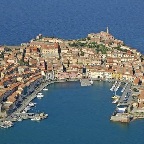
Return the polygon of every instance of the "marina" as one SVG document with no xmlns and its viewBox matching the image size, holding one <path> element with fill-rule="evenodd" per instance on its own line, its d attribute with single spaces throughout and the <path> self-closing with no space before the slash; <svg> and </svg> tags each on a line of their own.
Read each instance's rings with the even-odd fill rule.
<svg viewBox="0 0 144 144">
<path fill-rule="evenodd" d="M 32 113 L 28 113 L 29 109 L 30 111 L 32 106 L 33 107 L 37 104 L 31 101 L 36 98 L 36 97 L 41 99 L 44 96 L 42 92 L 39 91 L 41 91 L 48 85 L 52 83 L 54 83 L 49 81 L 48 81 L 43 83 L 38 87 L 37 87 L 35 91 L 23 101 L 21 106 L 19 107 L 11 114 L 3 120 L 0 121 L 0 127 L 4 128 L 8 128 L 13 126 L 13 122 L 20 121 L 28 119 L 37 120 L 39 119 L 39 121 L 48 117 L 48 114 L 40 113 L 35 113 L 37 114 Z M 5 125 L 5 121 L 8 122 L 6 121 L 10 122 L 8 124 L 6 123 Z M 10 123 L 12 124 L 9 124 Z"/>
<path fill-rule="evenodd" d="M 43 103 L 36 98 L 33 102 L 38 104 L 38 109 L 43 110 L 44 108 L 46 112 L 49 113 L 48 118 L 40 121 L 36 118 L 38 120 L 31 120 L 30 118 L 25 120 L 26 117 L 23 114 L 22 121 L 17 121 L 19 115 L 15 116 L 17 122 L 13 121 L 14 125 L 9 129 L 4 129 L 8 134 L 13 136 L 16 134 L 22 135 L 22 137 L 27 137 L 28 141 L 26 142 L 29 144 L 33 142 L 38 143 L 43 143 L 48 140 L 51 143 L 57 143 L 66 141 L 68 143 L 67 137 L 72 141 L 79 142 L 79 138 L 73 140 L 73 137 L 77 137 L 79 131 L 82 133 L 81 137 L 82 142 L 85 143 L 85 141 L 90 142 L 97 142 L 97 141 L 107 143 L 105 140 L 105 142 L 101 139 L 107 134 L 111 134 L 113 139 L 107 138 L 110 142 L 114 144 L 117 139 L 118 139 L 120 135 L 124 137 L 125 142 L 129 136 L 131 138 L 131 134 L 128 133 L 127 138 L 124 131 L 130 131 L 131 128 L 133 131 L 132 133 L 140 131 L 141 123 L 143 121 L 134 121 L 129 125 L 122 123 L 116 123 L 109 121 L 110 115 L 116 106 L 111 103 L 111 91 L 109 90 L 112 84 L 108 82 L 94 81 L 93 87 L 85 87 L 87 88 L 81 87 L 80 82 L 73 82 L 57 83 L 51 84 L 48 91 L 45 94 Z M 15 138 L 17 144 L 21 140 L 20 136 Z M 0 132 L 3 137 L 4 135 L 4 130 L 2 127 Z M 84 135 L 89 136 L 83 139 L 83 134 L 81 130 L 84 130 Z M 40 135 L 44 139 L 39 139 Z M 30 116 L 34 114 L 29 112 Z M 60 132 L 64 133 L 61 136 Z M 54 134 L 58 132 L 57 136 Z M 97 135 L 93 134 L 94 131 Z M 35 137 L 34 140 L 31 136 Z M 103 103 L 105 99 L 106 103 Z M 114 132 L 116 134 L 114 137 Z M 11 140 L 14 138 L 10 138 Z M 54 138 L 57 137 L 57 139 Z"/>
</svg>

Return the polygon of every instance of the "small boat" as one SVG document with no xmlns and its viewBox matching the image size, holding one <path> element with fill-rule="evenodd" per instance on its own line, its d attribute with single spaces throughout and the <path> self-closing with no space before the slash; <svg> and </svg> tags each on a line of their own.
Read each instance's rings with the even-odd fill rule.
<svg viewBox="0 0 144 144">
<path fill-rule="evenodd" d="M 8 128 L 13 126 L 13 123 L 10 121 L 5 121 L 1 123 L 0 127 L 4 128 Z"/>
<path fill-rule="evenodd" d="M 22 118 L 18 118 L 17 122 L 18 121 L 22 121 Z"/>
<path fill-rule="evenodd" d="M 29 105 L 30 106 L 32 107 L 35 106 L 36 103 L 30 102 Z"/>
<path fill-rule="evenodd" d="M 117 98 L 113 100 L 115 101 L 111 102 L 115 104 L 118 103 L 119 99 L 120 98 Z"/>
<path fill-rule="evenodd" d="M 28 106 L 23 110 L 26 112 L 29 110 L 30 110 L 30 106 Z"/>
<path fill-rule="evenodd" d="M 42 119 L 39 117 L 35 117 L 30 119 L 33 121 L 40 121 Z"/>
<path fill-rule="evenodd" d="M 46 91 L 49 89 L 47 88 L 42 89 L 45 91 Z"/>
<path fill-rule="evenodd" d="M 114 99 L 119 98 L 117 96 L 113 96 L 110 98 Z"/>
<path fill-rule="evenodd" d="M 90 82 L 91 86 L 93 84 L 93 80 L 91 78 Z"/>
<path fill-rule="evenodd" d="M 41 93 L 38 93 L 37 96 L 37 98 L 41 98 L 45 96 Z"/>
<path fill-rule="evenodd" d="M 23 109 L 22 113 L 26 113 L 25 109 L 24 111 Z"/>
</svg>

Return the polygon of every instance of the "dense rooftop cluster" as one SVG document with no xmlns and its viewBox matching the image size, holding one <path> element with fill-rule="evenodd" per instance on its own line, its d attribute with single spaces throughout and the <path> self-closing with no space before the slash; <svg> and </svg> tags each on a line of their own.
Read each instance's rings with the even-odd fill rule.
<svg viewBox="0 0 144 144">
<path fill-rule="evenodd" d="M 13 111 L 21 102 L 27 96 L 34 91 L 37 86 L 46 79 L 51 80 L 81 79 L 83 76 L 94 79 L 109 79 L 126 80 L 131 82 L 136 85 L 144 85 L 144 63 L 142 54 L 135 49 L 124 45 L 124 43 L 120 40 L 115 39 L 107 30 L 107 32 L 93 33 L 89 34 L 86 38 L 75 40 L 66 40 L 55 38 L 45 37 L 40 34 L 34 39 L 27 43 L 22 43 L 21 46 L 0 46 L 0 94 L 1 112 L 2 110 L 1 116 L 5 116 Z M 84 68 L 86 68 L 86 72 L 84 74 L 82 70 Z"/>
</svg>

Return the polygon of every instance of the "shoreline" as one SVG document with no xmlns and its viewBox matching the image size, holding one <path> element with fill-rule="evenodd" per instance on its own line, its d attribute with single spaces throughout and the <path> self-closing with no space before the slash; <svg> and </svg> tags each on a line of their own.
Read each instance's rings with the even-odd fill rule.
<svg viewBox="0 0 144 144">
<path fill-rule="evenodd" d="M 28 104 L 37 97 L 37 93 L 38 93 L 43 90 L 43 88 L 51 84 L 55 83 L 68 82 L 79 81 L 79 79 L 73 79 L 69 80 L 64 80 L 50 81 L 46 81 L 41 84 L 37 87 L 33 93 L 26 97 L 26 99 L 22 101 L 22 105 L 21 106 L 17 108 L 17 110 L 12 113 L 5 118 L 1 120 L 4 120 L 2 121 L 6 120 L 10 121 L 12 116 L 16 114 L 17 113 L 21 113 Z"/>
<path fill-rule="evenodd" d="M 32 93 L 28 96 L 22 101 L 22 105 L 15 110 L 17 111 L 15 111 L 9 115 L 5 118 L 0 120 L 0 122 L 5 121 L 12 121 L 12 118 L 14 115 L 22 112 L 27 105 L 28 107 L 28 105 L 31 101 L 37 97 L 37 93 L 38 93 L 43 90 L 43 88 L 51 84 L 65 82 L 69 82 L 80 81 L 80 79 L 66 79 L 64 80 L 56 80 L 46 81 L 46 80 L 41 83 L 34 91 L 33 93 Z M 103 80 L 105 79 L 101 80 L 103 79 L 99 80 L 101 79 L 97 80 L 93 79 L 93 81 L 98 81 L 109 82 L 111 83 L 115 81 L 114 79 L 113 81 L 113 79 L 109 81 L 110 80 Z M 130 121 L 134 121 L 136 119 L 141 119 L 137 117 L 132 117 L 134 118 Z"/>
</svg>

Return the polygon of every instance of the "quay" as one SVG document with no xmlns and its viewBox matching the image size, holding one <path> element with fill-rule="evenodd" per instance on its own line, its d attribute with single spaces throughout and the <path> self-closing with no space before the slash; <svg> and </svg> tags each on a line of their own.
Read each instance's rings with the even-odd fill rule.
<svg viewBox="0 0 144 144">
<path fill-rule="evenodd" d="M 56 81 L 45 81 L 39 85 L 31 95 L 27 96 L 27 98 L 22 101 L 21 106 L 17 107 L 17 109 L 13 112 L 7 116 L 7 117 L 0 120 L 0 127 L 4 128 L 8 128 L 13 126 L 13 122 L 20 121 L 24 120 L 29 119 L 36 121 L 39 121 L 48 117 L 48 114 L 40 113 L 22 113 L 22 112 L 29 104 L 34 98 L 36 98 L 38 92 L 39 92 L 45 88 L 43 87 L 45 87 L 50 84 L 54 83 Z"/>
<path fill-rule="evenodd" d="M 126 83 L 123 90 L 122 96 L 120 96 L 118 103 L 116 107 L 116 109 L 110 119 L 112 121 L 125 122 L 129 122 L 133 119 L 133 115 L 130 114 L 131 108 L 133 106 L 131 106 L 133 98 L 132 97 L 131 83 Z"/>
<path fill-rule="evenodd" d="M 93 84 L 93 83 L 92 79 L 91 81 L 87 78 L 83 78 L 81 79 L 80 80 L 81 86 L 89 86 Z"/>
</svg>

